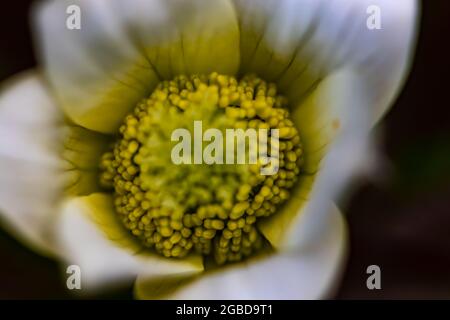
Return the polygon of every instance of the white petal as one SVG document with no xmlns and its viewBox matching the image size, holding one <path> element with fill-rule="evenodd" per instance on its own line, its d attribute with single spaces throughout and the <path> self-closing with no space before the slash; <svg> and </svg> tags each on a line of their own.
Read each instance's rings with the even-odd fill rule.
<svg viewBox="0 0 450 320">
<path fill-rule="evenodd" d="M 111 142 L 111 137 L 75 125 L 67 124 L 64 127 L 64 142 L 61 156 L 64 161 L 64 177 L 67 179 L 65 187 L 66 194 L 74 196 L 81 195 L 87 195 L 101 190 L 99 183 L 99 165 L 102 154 L 108 150 Z"/>
<path fill-rule="evenodd" d="M 364 170 L 366 165 L 370 164 L 370 145 L 369 141 L 370 123 L 370 118 L 366 112 L 368 102 L 364 93 L 364 84 L 360 82 L 357 72 L 345 69 L 331 75 L 322 81 L 318 86 L 303 102 L 301 106 L 293 111 L 292 118 L 300 130 L 303 143 L 305 163 L 302 168 L 298 184 L 292 192 L 291 199 L 274 215 L 258 224 L 259 229 L 275 248 L 280 248 L 304 246 L 321 238 L 326 227 L 327 216 L 330 211 L 330 203 L 345 191 L 345 186 L 354 175 Z"/>
<path fill-rule="evenodd" d="M 332 214 L 328 214 L 327 229 L 319 241 L 310 246 L 299 250 L 275 253 L 271 256 L 258 258 L 232 266 L 222 268 L 205 275 L 184 285 L 180 284 L 178 290 L 168 297 L 172 299 L 317 299 L 330 297 L 333 293 L 342 270 L 342 266 L 345 261 L 347 240 L 346 235 L 346 227 L 343 219 L 337 209 L 333 208 Z M 140 289 L 138 297 L 143 298 L 153 297 L 152 292 L 146 293 Z M 139 277 L 136 286 L 143 288 L 145 284 L 145 277 Z"/>
<path fill-rule="evenodd" d="M 59 245 L 59 249 L 64 255 L 67 265 L 74 264 L 80 266 L 82 277 L 82 287 L 88 290 L 117 284 L 121 282 L 133 280 L 138 273 L 153 279 L 162 276 L 184 274 L 194 274 L 203 271 L 203 265 L 200 256 L 182 260 L 168 259 L 156 254 L 152 254 L 145 250 L 121 224 L 115 211 L 112 196 L 105 194 L 97 193 L 87 196 L 74 198 L 66 202 L 55 230 Z"/>
<path fill-rule="evenodd" d="M 272 0 L 235 0 L 241 28 L 242 66 L 246 71 L 256 72 L 269 79 L 277 81 L 281 88 L 295 101 L 302 98 L 310 89 L 324 78 L 338 69 L 347 68 L 357 69 L 361 80 L 367 87 L 366 94 L 374 121 L 387 109 L 398 91 L 410 64 L 411 54 L 415 38 L 418 9 L 416 0 Z M 381 29 L 370 30 L 367 26 L 367 20 L 371 17 L 367 10 L 372 6 L 379 6 L 381 14 Z"/>
<path fill-rule="evenodd" d="M 208 1 L 196 0 L 192 1 L 166 0 L 69 0 L 48 2 L 37 9 L 37 22 L 40 50 L 52 85 L 67 115 L 76 123 L 87 128 L 106 133 L 114 133 L 127 113 L 134 107 L 139 100 L 147 96 L 161 79 L 168 79 L 179 73 L 206 73 L 214 71 L 232 74 L 236 72 L 239 62 L 239 34 L 235 14 L 231 3 L 227 0 Z M 70 5 L 78 5 L 81 10 L 81 30 L 69 30 L 66 26 L 66 20 L 69 16 L 65 10 Z"/>
<path fill-rule="evenodd" d="M 60 167 L 58 156 L 60 141 L 58 128 L 60 116 L 59 111 L 49 95 L 45 85 L 37 73 L 27 72 L 15 77 L 4 84 L 0 93 L 0 217 L 13 234 L 16 234 L 26 242 L 44 253 L 52 253 L 54 247 L 48 232 L 55 214 L 57 201 L 61 194 L 63 187 L 62 182 L 58 175 Z"/>
<path fill-rule="evenodd" d="M 325 79 L 321 84 L 305 101 L 302 107 L 294 113 L 294 118 L 304 130 L 311 143 L 305 145 L 306 170 L 316 177 L 304 204 L 299 211 L 295 219 L 291 220 L 285 236 L 282 240 L 282 247 L 294 247 L 319 241 L 325 231 L 330 199 L 338 199 L 346 191 L 349 184 L 354 176 L 368 170 L 373 163 L 372 137 L 370 133 L 371 117 L 364 111 L 369 108 L 365 93 L 365 84 L 361 82 L 358 73 L 350 70 L 343 70 Z M 316 108 L 320 111 L 320 106 L 333 106 L 320 117 L 321 121 L 313 122 L 308 127 L 308 109 Z M 314 138 L 315 133 L 320 139 Z"/>
<path fill-rule="evenodd" d="M 293 117 L 298 127 L 304 144 L 305 164 L 299 186 L 293 193 L 291 201 L 275 215 L 258 226 L 269 241 L 277 248 L 305 245 L 318 240 L 323 234 L 323 223 L 329 211 L 329 203 L 342 193 L 350 178 L 370 162 L 369 129 L 388 108 L 399 89 L 407 71 L 415 38 L 417 7 L 416 1 L 410 0 L 391 1 L 387 0 L 235 0 L 241 28 L 242 67 L 245 72 L 255 72 L 275 82 L 289 98 L 293 111 Z M 368 7 L 376 5 L 381 9 L 382 30 L 371 30 L 367 27 Z"/>
</svg>

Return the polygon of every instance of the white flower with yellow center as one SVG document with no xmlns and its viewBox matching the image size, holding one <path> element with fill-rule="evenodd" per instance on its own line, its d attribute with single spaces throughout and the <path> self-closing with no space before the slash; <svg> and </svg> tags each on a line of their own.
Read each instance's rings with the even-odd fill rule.
<svg viewBox="0 0 450 320">
<path fill-rule="evenodd" d="M 350 178 L 368 162 L 368 132 L 396 97 L 407 71 L 415 38 L 416 2 L 409 0 L 71 0 L 46 2 L 35 8 L 38 52 L 42 58 L 43 75 L 34 70 L 18 76 L 3 88 L 0 98 L 0 209 L 2 220 L 9 229 L 40 252 L 81 268 L 83 289 L 97 288 L 123 281 L 135 281 L 135 293 L 138 298 L 273 299 L 325 298 L 336 285 L 346 253 L 346 228 L 340 212 L 333 204 Z M 280 169 L 275 175 L 259 175 L 259 165 L 176 165 L 170 161 L 171 133 L 176 128 L 192 129 L 193 122 L 199 120 L 211 128 L 279 128 Z M 81 8 L 81 30 L 66 28 L 66 7 L 75 4 Z M 370 28 L 367 22 L 373 7 L 379 8 L 380 28 Z"/>
</svg>

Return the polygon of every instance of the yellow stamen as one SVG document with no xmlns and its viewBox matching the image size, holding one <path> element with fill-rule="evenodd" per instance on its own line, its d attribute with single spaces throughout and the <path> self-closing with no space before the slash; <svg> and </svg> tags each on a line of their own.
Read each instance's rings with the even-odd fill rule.
<svg viewBox="0 0 450 320">
<path fill-rule="evenodd" d="M 252 75 L 246 76 L 239 81 L 233 77 L 213 73 L 208 76 L 179 76 L 170 81 L 162 81 L 148 99 L 141 101 L 132 113 L 128 115 L 120 129 L 120 136 L 111 150 L 103 155 L 100 166 L 102 171 L 100 182 L 106 188 L 114 190 L 115 206 L 123 225 L 146 246 L 167 257 L 183 257 L 193 251 L 206 256 L 213 255 L 217 263 L 238 261 L 256 252 L 265 242 L 256 227 L 257 220 L 275 213 L 280 204 L 289 198 L 289 189 L 295 184 L 303 159 L 299 134 L 289 117 L 285 98 L 277 93 L 276 86 Z M 277 174 L 268 177 L 260 174 L 260 164 L 220 165 L 175 165 L 170 161 L 171 133 L 175 128 L 185 128 L 191 131 L 193 120 L 202 120 L 208 127 L 221 129 L 232 128 L 279 129 L 280 142 L 270 147 L 279 149 L 280 167 Z"/>
</svg>

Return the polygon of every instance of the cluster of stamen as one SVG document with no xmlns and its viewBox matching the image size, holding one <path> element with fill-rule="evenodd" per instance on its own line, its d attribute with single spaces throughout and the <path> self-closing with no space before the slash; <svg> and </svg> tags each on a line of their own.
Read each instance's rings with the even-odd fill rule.
<svg viewBox="0 0 450 320">
<path fill-rule="evenodd" d="M 138 104 L 132 113 L 128 115 L 120 129 L 120 135 L 111 150 L 103 155 L 100 166 L 101 170 L 100 182 L 104 187 L 113 190 L 116 210 L 125 227 L 146 246 L 167 257 L 184 257 L 191 253 L 214 257 L 218 264 L 240 260 L 258 251 L 265 243 L 256 226 L 258 219 L 274 214 L 279 206 L 289 198 L 291 189 L 296 181 L 302 162 L 302 149 L 299 134 L 289 116 L 286 99 L 277 93 L 276 86 L 252 75 L 246 76 L 239 80 L 233 77 L 213 73 L 206 76 L 179 76 L 170 81 L 162 81 L 149 97 Z M 279 144 L 268 147 L 268 151 L 279 148 L 279 171 L 273 175 L 261 175 L 260 170 L 262 164 L 189 164 L 175 165 L 171 160 L 171 134 L 175 128 L 192 129 L 193 120 L 202 120 L 205 126 L 222 130 L 229 128 L 279 129 Z"/>
</svg>

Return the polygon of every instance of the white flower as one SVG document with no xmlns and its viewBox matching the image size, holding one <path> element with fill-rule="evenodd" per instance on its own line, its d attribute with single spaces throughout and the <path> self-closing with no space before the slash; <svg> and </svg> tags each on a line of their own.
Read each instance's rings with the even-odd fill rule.
<svg viewBox="0 0 450 320">
<path fill-rule="evenodd" d="M 4 87 L 0 96 L 0 207 L 2 221 L 11 231 L 42 253 L 81 267 L 83 288 L 87 289 L 136 279 L 135 291 L 137 298 L 234 299 L 313 299 L 327 296 L 337 283 L 346 252 L 346 229 L 342 216 L 333 204 L 349 180 L 367 161 L 369 129 L 391 105 L 407 72 L 414 43 L 417 6 L 414 0 L 155 0 L 71 0 L 67 1 L 49 1 L 36 8 L 37 43 L 43 63 L 45 78 L 37 71 L 30 71 L 15 78 Z M 171 79 L 180 74 L 208 74 L 212 72 L 231 75 L 254 73 L 265 80 L 274 82 L 288 99 L 294 121 L 302 138 L 305 160 L 298 184 L 287 203 L 257 227 L 274 249 L 273 253 L 207 271 L 200 255 L 185 259 L 169 259 L 142 248 L 117 219 L 112 195 L 104 192 L 99 186 L 98 167 L 101 155 L 126 115 L 164 79 Z M 82 12 L 81 30 L 66 29 L 66 7 L 77 4 Z M 369 30 L 367 7 L 377 5 L 381 11 L 381 29 Z"/>
</svg>

